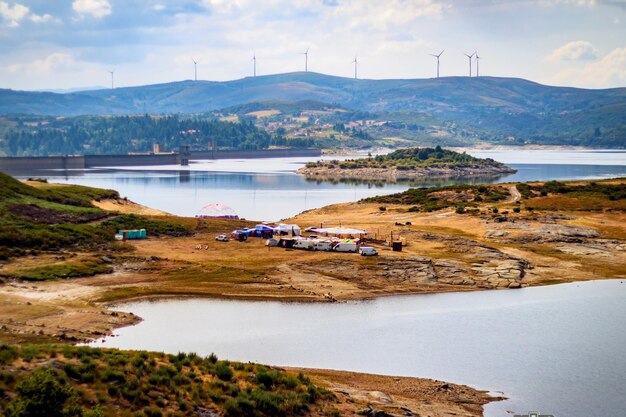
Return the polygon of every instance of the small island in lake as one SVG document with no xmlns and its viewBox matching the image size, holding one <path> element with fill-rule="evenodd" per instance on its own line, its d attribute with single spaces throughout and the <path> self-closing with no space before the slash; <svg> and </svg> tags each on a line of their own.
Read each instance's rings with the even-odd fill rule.
<svg viewBox="0 0 626 417">
<path fill-rule="evenodd" d="M 461 177 L 492 178 L 515 173 L 515 170 L 490 158 L 482 159 L 467 154 L 444 149 L 438 146 L 434 148 L 410 148 L 397 150 L 386 155 L 341 161 L 336 160 L 326 161 L 310 162 L 296 172 L 310 178 L 331 179 L 353 179 L 386 181 L 393 182 L 397 181 L 430 178 L 457 178 Z"/>
</svg>

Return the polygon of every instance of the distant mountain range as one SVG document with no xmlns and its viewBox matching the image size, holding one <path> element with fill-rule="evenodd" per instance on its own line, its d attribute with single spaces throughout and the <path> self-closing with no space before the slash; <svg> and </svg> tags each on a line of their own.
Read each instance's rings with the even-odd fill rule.
<svg viewBox="0 0 626 417">
<path fill-rule="evenodd" d="M 0 90 L 0 115 L 15 114 L 74 115 L 136 114 L 146 112 L 153 114 L 166 113 L 201 113 L 256 102 L 279 101 L 286 102 L 313 101 L 337 105 L 350 109 L 380 114 L 401 114 L 408 121 L 415 114 L 426 114 L 444 122 L 454 122 L 483 136 L 510 136 L 565 143 L 568 137 L 579 138 L 577 142 L 600 138 L 599 146 L 610 142 L 624 145 L 626 138 L 626 88 L 596 90 L 547 86 L 521 79 L 488 77 L 449 77 L 427 79 L 357 80 L 309 72 L 297 72 L 220 82 L 200 81 L 185 81 L 133 87 L 85 91 L 63 94 L 6 90 Z"/>
</svg>

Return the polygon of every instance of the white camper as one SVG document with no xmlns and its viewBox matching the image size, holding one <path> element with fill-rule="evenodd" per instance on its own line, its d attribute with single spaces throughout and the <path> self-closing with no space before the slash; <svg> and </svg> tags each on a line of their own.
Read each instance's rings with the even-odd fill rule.
<svg viewBox="0 0 626 417">
<path fill-rule="evenodd" d="M 298 241 L 297 239 L 293 245 L 294 250 L 295 249 L 299 249 L 312 250 L 313 248 L 314 242 L 311 240 L 303 239 L 299 239 Z"/>
<path fill-rule="evenodd" d="M 319 240 L 315 242 L 313 246 L 313 250 L 320 251 L 331 251 L 333 246 L 333 242 L 329 240 Z"/>
</svg>

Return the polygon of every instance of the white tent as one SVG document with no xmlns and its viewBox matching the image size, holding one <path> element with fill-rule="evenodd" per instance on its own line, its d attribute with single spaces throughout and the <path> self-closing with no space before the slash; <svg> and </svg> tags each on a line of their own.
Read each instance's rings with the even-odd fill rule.
<svg viewBox="0 0 626 417">
<path fill-rule="evenodd" d="M 235 211 L 230 207 L 226 205 L 217 203 L 205 205 L 196 216 L 196 218 L 214 218 L 235 219 L 239 219 L 239 217 Z"/>
<path fill-rule="evenodd" d="M 300 236 L 301 234 L 301 228 L 296 224 L 288 224 L 282 223 L 280 224 L 274 228 L 275 233 L 278 234 L 287 234 L 285 235 L 291 234 L 295 236 Z"/>
</svg>

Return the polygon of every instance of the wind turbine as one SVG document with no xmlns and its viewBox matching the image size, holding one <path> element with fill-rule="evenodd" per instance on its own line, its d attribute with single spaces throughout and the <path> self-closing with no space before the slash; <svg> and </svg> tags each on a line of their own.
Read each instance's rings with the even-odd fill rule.
<svg viewBox="0 0 626 417">
<path fill-rule="evenodd" d="M 254 52 L 252 60 L 253 62 L 253 77 L 256 77 L 256 56 Z"/>
<path fill-rule="evenodd" d="M 192 62 L 194 63 L 194 81 L 197 81 L 197 67 L 198 61 L 196 61 L 196 60 L 192 58 Z"/>
<path fill-rule="evenodd" d="M 472 71 L 472 57 L 477 53 L 475 52 L 470 55 L 464 53 L 464 55 L 468 57 L 469 65 L 469 77 L 471 77 Z"/>
<path fill-rule="evenodd" d="M 444 53 L 445 49 L 441 51 L 439 55 L 431 54 L 430 55 L 436 58 L 437 60 L 437 78 L 439 78 L 440 59 L 440 56 Z"/>
<path fill-rule="evenodd" d="M 356 54 L 355 57 L 353 61 L 352 62 L 354 65 L 354 78 L 356 81 L 357 77 L 358 59 L 357 55 Z"/>
<path fill-rule="evenodd" d="M 115 70 L 111 70 L 107 72 L 111 73 L 110 74 L 111 76 L 111 89 L 114 89 L 114 76 Z"/>
<path fill-rule="evenodd" d="M 478 52 L 475 52 L 476 68 L 476 77 L 480 76 L 479 75 L 479 62 L 480 58 L 477 53 Z"/>
<path fill-rule="evenodd" d="M 302 53 L 305 57 L 305 72 L 308 72 L 308 54 L 309 48 L 307 48 L 307 50 L 303 53 Z"/>
</svg>

